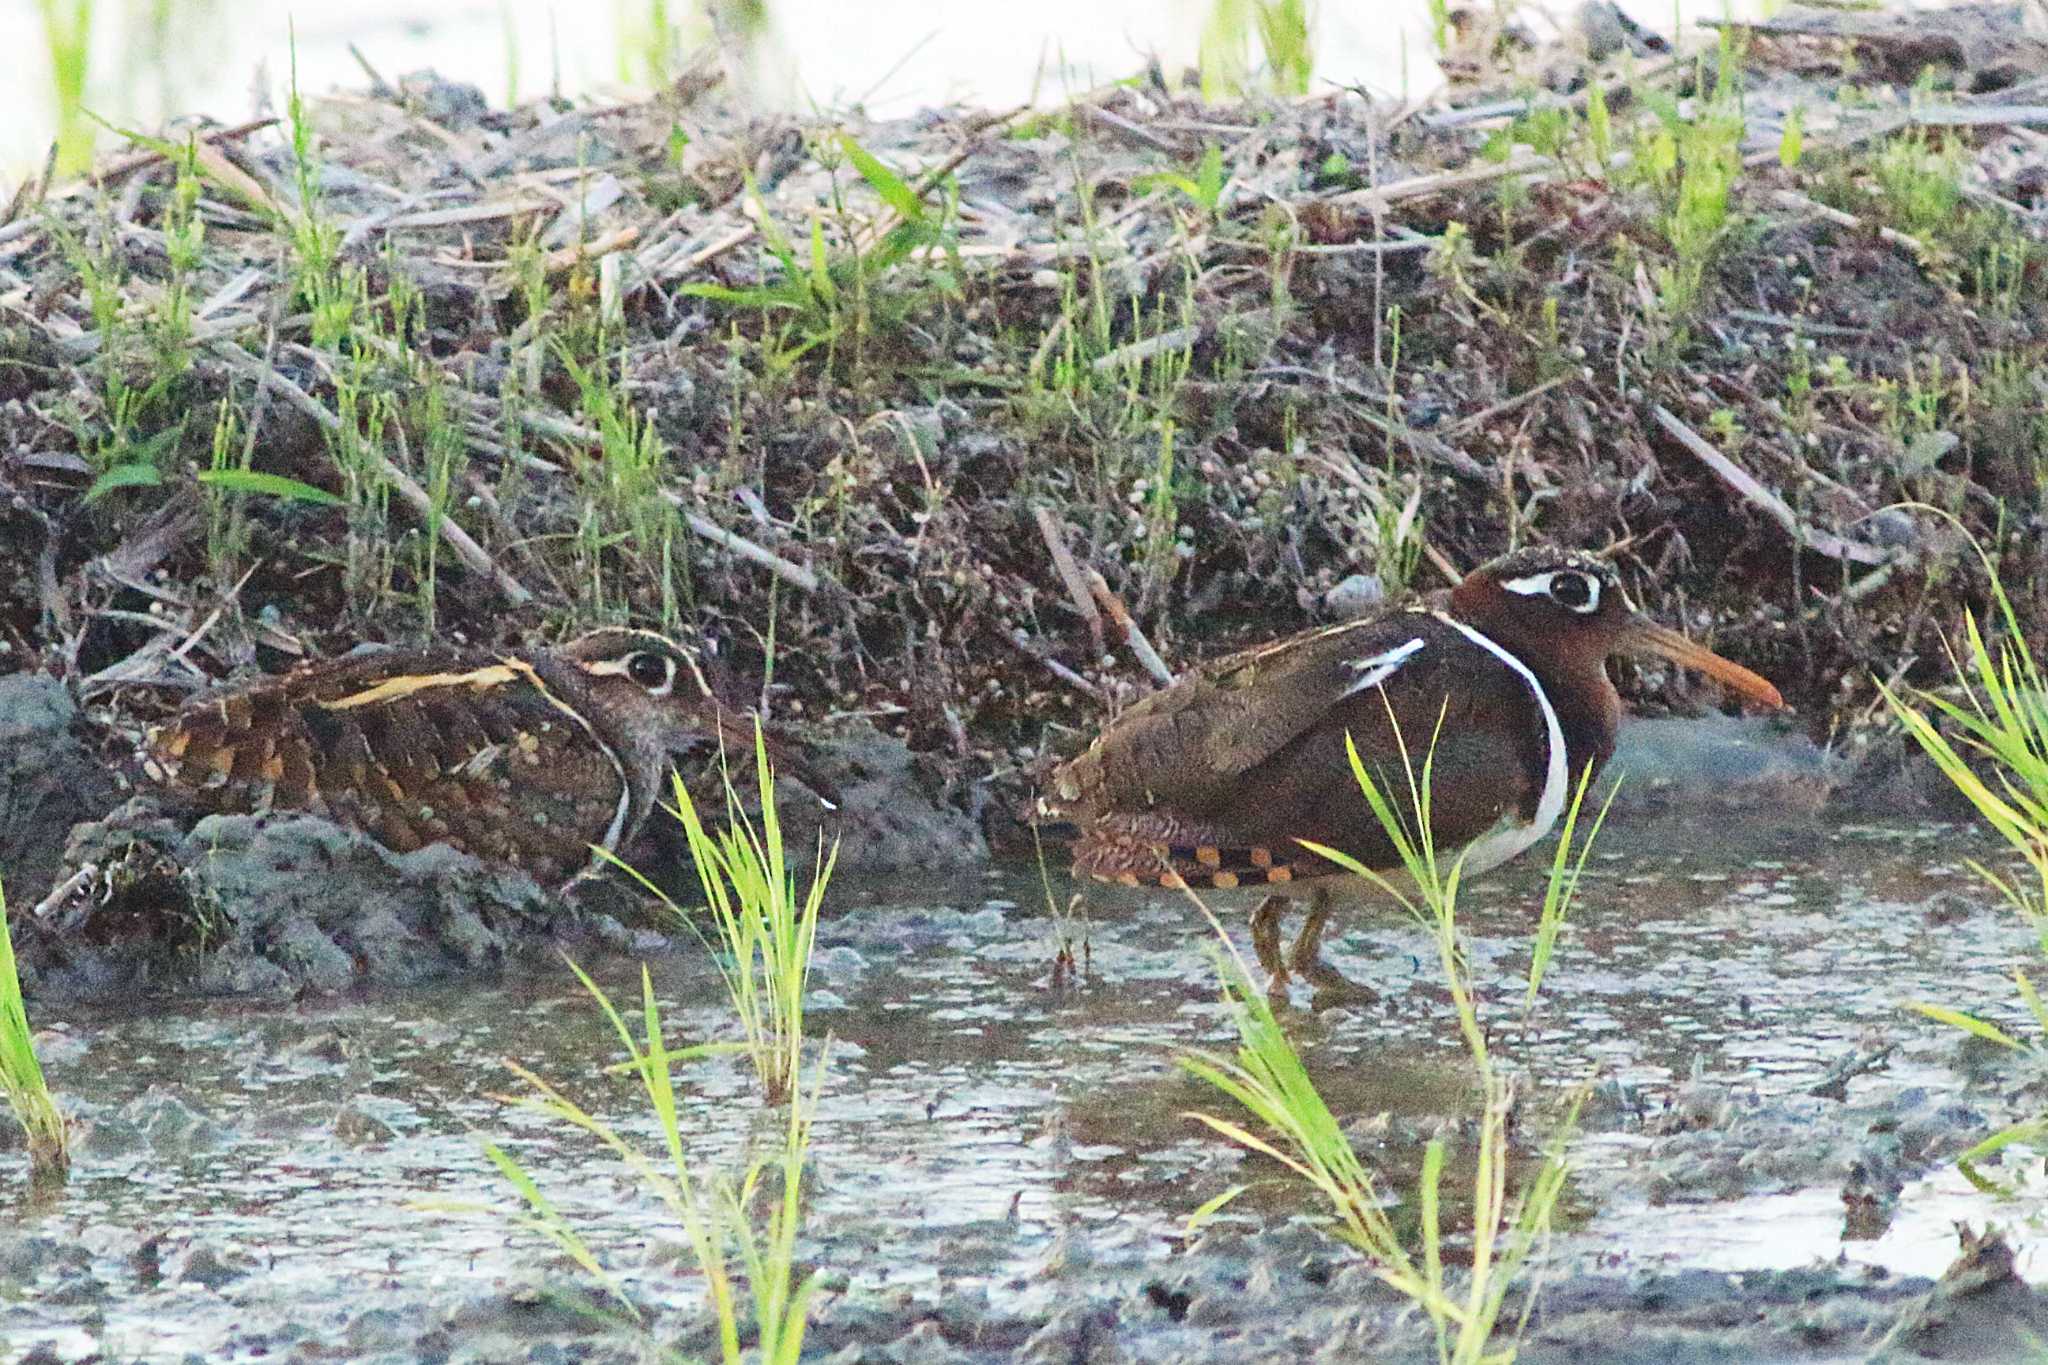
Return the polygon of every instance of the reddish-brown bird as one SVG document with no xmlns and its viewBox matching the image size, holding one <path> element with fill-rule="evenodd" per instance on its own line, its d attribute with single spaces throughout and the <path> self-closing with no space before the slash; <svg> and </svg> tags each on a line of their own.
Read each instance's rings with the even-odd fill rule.
<svg viewBox="0 0 2048 1365">
<path fill-rule="evenodd" d="M 1277 941 L 1285 897 L 1267 893 L 1253 914 L 1254 945 L 1277 990 L 1294 970 L 1323 985 L 1349 984 L 1320 960 L 1321 937 L 1335 901 L 1370 896 L 1371 885 L 1302 848 L 1304 839 L 1348 853 L 1377 872 L 1399 868 L 1399 857 L 1357 785 L 1345 748 L 1348 733 L 1379 788 L 1413 819 L 1403 744 L 1418 772 L 1434 738 L 1430 825 L 1440 857 L 1462 850 L 1467 878 L 1513 858 L 1551 831 L 1582 771 L 1598 772 L 1613 751 L 1621 704 L 1604 666 L 1609 654 L 1626 651 L 1656 654 L 1706 674 L 1760 705 L 1783 708 L 1770 682 L 1642 616 L 1628 603 L 1613 569 L 1588 554 L 1536 547 L 1500 557 L 1471 572 L 1450 594 L 1447 607 L 1394 610 L 1311 631 L 1214 661 L 1123 712 L 1082 754 L 1054 770 L 1039 813 L 1076 824 L 1075 873 L 1110 882 L 1231 890 L 1307 884 L 1311 910 L 1285 959 Z"/>
<path fill-rule="evenodd" d="M 216 811 L 306 810 L 364 831 L 397 852 L 437 843 L 524 869 L 546 885 L 560 884 L 597 865 L 593 847 L 615 852 L 635 835 L 661 793 L 673 755 L 702 740 L 722 741 L 744 764 L 754 745 L 751 725 L 711 699 L 690 651 L 654 632 L 613 628 L 591 631 L 559 648 L 519 653 L 427 648 L 387 650 L 330 660 L 197 696 L 149 737 L 151 772 Z M 824 786 L 797 764 L 794 773 L 822 793 Z"/>
</svg>

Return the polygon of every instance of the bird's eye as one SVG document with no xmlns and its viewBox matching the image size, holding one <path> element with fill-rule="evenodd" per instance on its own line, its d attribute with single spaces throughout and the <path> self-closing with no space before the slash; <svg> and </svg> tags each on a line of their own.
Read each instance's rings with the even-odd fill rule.
<svg viewBox="0 0 2048 1365">
<path fill-rule="evenodd" d="M 626 672 L 631 680 L 646 689 L 657 694 L 665 692 L 674 679 L 675 661 L 659 653 L 642 651 L 634 654 L 627 660 Z"/>
<path fill-rule="evenodd" d="M 1596 610 L 1599 600 L 1598 584 L 1590 575 L 1574 572 L 1557 572 L 1550 577 L 1549 593 L 1553 600 L 1573 611 L 1583 613 Z"/>
</svg>

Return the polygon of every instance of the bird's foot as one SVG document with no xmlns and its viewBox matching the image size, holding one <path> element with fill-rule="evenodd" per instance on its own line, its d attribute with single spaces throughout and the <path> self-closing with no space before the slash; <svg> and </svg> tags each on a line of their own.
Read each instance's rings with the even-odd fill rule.
<svg viewBox="0 0 2048 1365">
<path fill-rule="evenodd" d="M 1317 963 L 1311 968 L 1300 969 L 1300 975 L 1313 986 L 1314 992 L 1311 1003 L 1311 1009 L 1318 1012 L 1335 1007 L 1361 1007 L 1377 1003 L 1381 998 L 1378 992 L 1352 980 L 1336 968 L 1326 963 Z"/>
<path fill-rule="evenodd" d="M 1378 993 L 1353 981 L 1322 957 L 1322 940 L 1331 910 L 1320 899 L 1313 905 L 1289 954 L 1287 968 L 1311 984 L 1315 991 L 1311 1008 L 1318 1011 L 1338 1006 L 1355 1006 L 1372 1004 L 1380 1000 Z"/>
<path fill-rule="evenodd" d="M 1281 920 L 1289 904 L 1288 898 L 1278 895 L 1267 895 L 1251 914 L 1251 936 L 1257 960 L 1268 976 L 1267 993 L 1268 1001 L 1276 1012 L 1288 1007 L 1291 975 L 1286 957 L 1281 948 Z"/>
<path fill-rule="evenodd" d="M 1282 918 L 1289 904 L 1288 898 L 1277 895 L 1267 895 L 1254 910 L 1250 918 L 1251 937 L 1258 963 L 1271 976 L 1284 981 L 1288 974 L 1286 959 L 1281 949 L 1280 936 Z"/>
</svg>

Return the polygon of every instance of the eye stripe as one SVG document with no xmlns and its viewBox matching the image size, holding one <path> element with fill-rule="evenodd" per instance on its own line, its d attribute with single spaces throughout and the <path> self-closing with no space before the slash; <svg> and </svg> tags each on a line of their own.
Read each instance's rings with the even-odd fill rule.
<svg viewBox="0 0 2048 1365">
<path fill-rule="evenodd" d="M 1547 596 L 1575 613 L 1590 614 L 1598 610 L 1600 604 L 1601 582 L 1599 577 L 1586 571 L 1568 569 L 1547 571 L 1499 581 L 1504 590 L 1523 596 L 1538 597 Z M 1572 582 L 1585 592 L 1584 601 L 1571 601 L 1558 592 L 1560 583 Z"/>
<path fill-rule="evenodd" d="M 664 697 L 671 694 L 678 670 L 675 658 L 667 654 L 650 651 L 637 651 L 621 658 L 590 660 L 580 665 L 586 674 L 593 677 L 624 677 L 644 688 L 651 696 Z M 664 666 L 664 678 L 659 684 L 648 684 L 634 677 L 633 669 L 636 662 L 645 657 L 659 658 Z"/>
</svg>

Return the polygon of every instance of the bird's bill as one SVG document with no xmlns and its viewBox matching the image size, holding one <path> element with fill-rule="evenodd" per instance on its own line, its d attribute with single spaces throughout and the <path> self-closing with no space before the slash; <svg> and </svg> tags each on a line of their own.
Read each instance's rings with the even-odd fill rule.
<svg viewBox="0 0 2048 1365">
<path fill-rule="evenodd" d="M 1621 640 L 1623 646 L 1636 652 L 1654 654 L 1713 678 L 1745 698 L 1762 706 L 1778 710 L 1786 709 L 1781 694 L 1772 683 L 1748 669 L 1724 658 L 1674 631 L 1637 615 L 1630 620 Z"/>
<path fill-rule="evenodd" d="M 835 811 L 841 808 L 842 799 L 834 784 L 781 737 L 764 728 L 761 732 L 762 744 L 774 774 L 793 776 L 815 795 L 826 810 Z M 719 704 L 712 698 L 714 732 L 704 736 L 723 750 L 727 762 L 743 772 L 752 767 L 756 725 L 752 717 L 739 715 Z"/>
</svg>

